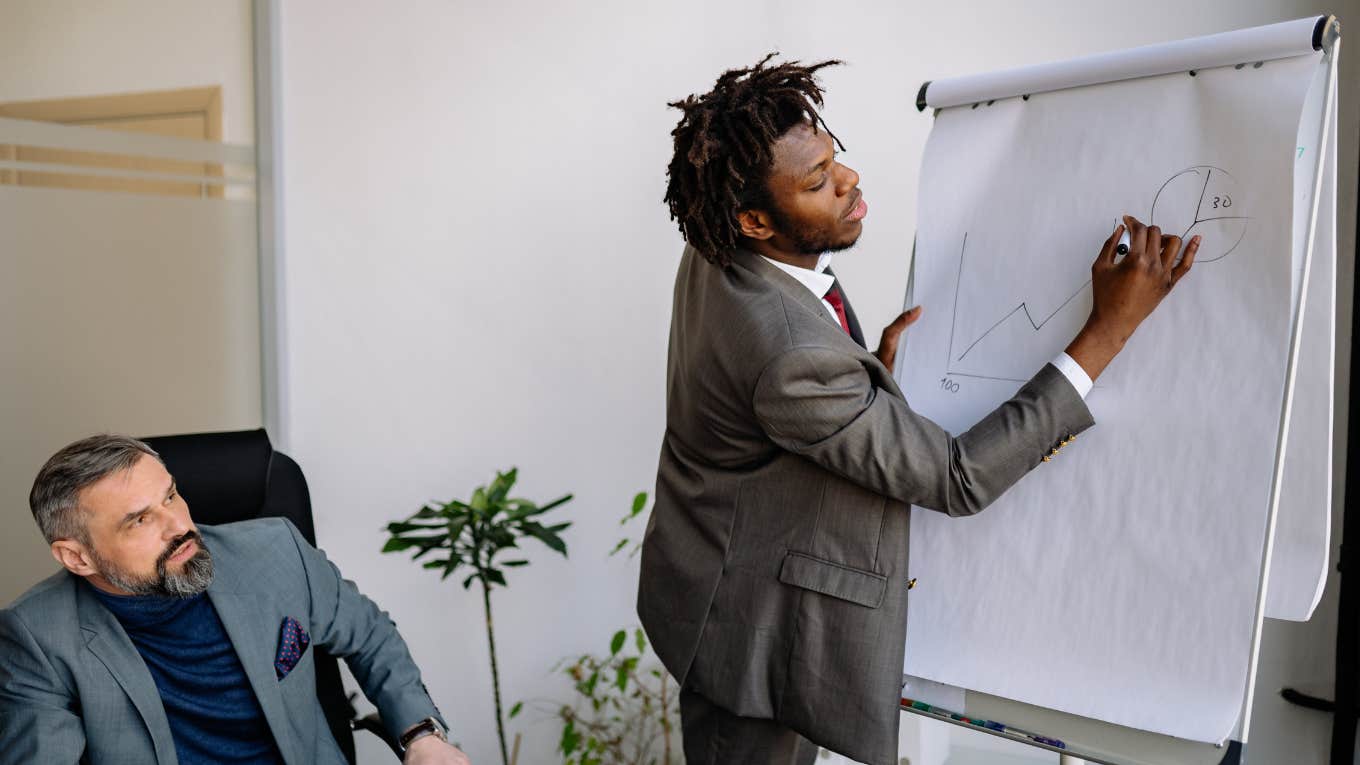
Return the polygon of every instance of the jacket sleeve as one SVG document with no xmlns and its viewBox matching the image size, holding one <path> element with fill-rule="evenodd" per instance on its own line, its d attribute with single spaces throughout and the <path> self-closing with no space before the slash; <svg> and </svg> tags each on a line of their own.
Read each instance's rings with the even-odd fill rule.
<svg viewBox="0 0 1360 765">
<path fill-rule="evenodd" d="M 857 484 L 900 501 L 959 516 L 978 513 L 1021 478 L 1064 440 L 1094 424 L 1090 412 L 1070 382 L 1049 363 L 1012 397 L 963 434 L 954 437 L 934 422 L 914 412 L 902 398 L 875 386 L 862 361 L 847 353 L 822 347 L 794 347 L 772 360 L 760 374 L 753 393 L 754 414 L 767 435 L 780 447 L 803 456 Z"/>
<path fill-rule="evenodd" d="M 0 610 L 0 765 L 26 765 L 30 763 L 73 764 L 81 760 L 86 747 L 84 729 L 74 694 L 62 684 L 56 672 L 18 613 L 12 610 Z"/>
<path fill-rule="evenodd" d="M 304 565 L 311 597 L 312 640 L 335 656 L 344 659 L 366 696 L 377 708 L 384 725 L 394 738 L 425 717 L 436 717 L 447 728 L 447 724 L 430 698 L 406 644 L 388 614 L 360 592 L 352 581 L 346 580 L 322 552 L 308 543 L 292 523 L 287 523 Z"/>
</svg>

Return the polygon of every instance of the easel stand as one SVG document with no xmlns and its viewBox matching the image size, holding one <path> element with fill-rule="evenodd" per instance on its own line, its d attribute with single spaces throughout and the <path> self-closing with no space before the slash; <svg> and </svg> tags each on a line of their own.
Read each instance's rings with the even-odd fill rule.
<svg viewBox="0 0 1360 765">
<path fill-rule="evenodd" d="M 1238 740 L 1247 742 L 1255 689 L 1273 543 L 1276 530 L 1288 436 L 1299 357 L 1299 350 L 1317 231 L 1317 224 L 1327 152 L 1336 106 L 1334 97 L 1340 42 L 1339 24 L 1334 17 L 1329 17 L 1321 35 L 1321 44 L 1328 60 L 1328 71 L 1325 86 L 1324 115 L 1320 126 L 1313 176 L 1313 186 L 1306 235 L 1298 308 L 1294 313 L 1288 362 L 1284 401 L 1281 413 L 1274 472 L 1271 485 L 1269 511 L 1252 642 L 1247 688 L 1240 720 Z"/>
<path fill-rule="evenodd" d="M 1315 246 L 1318 215 L 1331 129 L 1335 119 L 1335 89 L 1340 41 L 1340 24 L 1334 16 L 1319 17 L 1313 29 L 1312 48 L 1323 52 L 1327 67 L 1323 113 L 1316 145 L 1312 195 L 1308 215 L 1297 306 L 1292 319 L 1283 402 L 1280 413 L 1273 474 L 1270 486 L 1267 523 L 1260 568 L 1247 682 L 1237 727 L 1227 742 L 1220 746 L 1177 739 L 965 690 L 964 714 L 980 719 L 995 720 L 1065 742 L 1066 748 L 1023 742 L 1058 754 L 1062 765 L 1098 763 L 1105 765 L 1244 765 L 1253 705 L 1274 540 L 1278 516 L 1308 287 Z M 1025 86 L 1012 93 L 978 93 L 950 81 L 949 97 L 958 103 L 1008 97 L 1030 92 Z M 1338 683 L 1338 731 L 1355 732 L 1354 716 L 1341 721 L 1341 709 L 1354 710 L 1356 693 L 1344 692 Z M 956 103 L 937 103 L 929 81 L 922 86 L 917 98 L 918 108 L 946 108 Z M 1346 645 L 1338 645 L 1339 657 L 1355 652 L 1360 625 L 1353 625 Z M 945 719 L 966 728 L 1016 740 L 984 728 Z M 1034 78 L 1058 78 L 1051 69 L 1035 68 Z M 906 304 L 913 305 L 914 259 Z M 942 717 L 905 706 L 906 710 L 938 721 Z M 1062 87 L 1092 84 L 1076 80 Z M 904 354 L 899 351 L 897 363 L 902 364 Z M 1230 65 L 1238 62 L 1222 62 L 1215 65 Z"/>
</svg>

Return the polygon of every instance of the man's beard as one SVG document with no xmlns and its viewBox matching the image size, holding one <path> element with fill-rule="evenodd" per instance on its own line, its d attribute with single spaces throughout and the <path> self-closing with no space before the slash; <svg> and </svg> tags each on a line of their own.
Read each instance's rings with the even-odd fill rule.
<svg viewBox="0 0 1360 765">
<path fill-rule="evenodd" d="M 91 548 L 90 554 L 101 575 L 112 585 L 133 595 L 184 598 L 195 596 L 205 591 L 213 580 L 213 566 L 211 556 L 200 535 L 194 531 L 190 531 L 169 543 L 156 562 L 156 571 L 154 575 L 144 577 L 125 571 L 116 565 L 103 559 Z M 196 542 L 199 548 L 191 558 L 184 562 L 182 569 L 179 573 L 168 570 L 168 559 L 184 544 L 190 540 Z"/>
<path fill-rule="evenodd" d="M 837 242 L 830 239 L 830 233 L 807 224 L 797 223 L 775 204 L 770 206 L 769 213 L 776 229 L 791 241 L 796 252 L 803 255 L 816 255 L 841 251 L 851 248 L 857 243 L 858 237 L 850 240 Z"/>
</svg>

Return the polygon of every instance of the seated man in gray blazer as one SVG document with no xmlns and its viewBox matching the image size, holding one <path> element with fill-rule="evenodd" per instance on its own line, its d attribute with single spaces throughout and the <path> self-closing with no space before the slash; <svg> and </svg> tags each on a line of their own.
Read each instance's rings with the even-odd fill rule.
<svg viewBox="0 0 1360 765">
<path fill-rule="evenodd" d="M 394 735 L 404 744 L 408 765 L 467 765 L 469 759 L 446 741 L 444 725 L 394 624 L 285 519 L 262 519 L 214 527 L 195 526 L 171 476 L 150 446 L 129 437 L 105 435 L 84 439 L 62 449 L 41 468 L 30 494 L 31 509 L 63 570 L 34 587 L 0 613 L 0 765 L 267 763 L 339 765 L 346 762 L 328 728 L 315 692 L 314 644 L 344 659 Z"/>
<path fill-rule="evenodd" d="M 1083 395 L 1137 327 L 1190 269 L 1199 241 L 1194 237 L 1177 264 L 1182 242 L 1126 217 L 1132 249 L 1121 261 L 1114 257 L 1122 225 L 1108 239 L 1092 267 L 1093 308 L 1088 322 L 1067 349 L 1001 406 L 957 438 L 911 410 L 890 373 L 899 335 L 921 310 L 906 311 L 884 331 L 876 354 L 868 351 L 844 290 L 828 267 L 830 254 L 855 244 L 868 211 L 856 173 L 836 159 L 838 142 L 821 121 L 817 70 L 835 62 L 769 65 L 769 56 L 754 67 L 724 72 L 711 92 L 671 104 L 684 112 L 675 131 L 666 200 L 686 242 L 675 283 L 667 376 L 667 419 L 659 463 L 655 505 L 643 544 L 638 612 L 660 658 L 680 683 L 684 747 L 689 765 L 724 763 L 811 763 L 820 744 L 872 765 L 895 764 L 907 607 L 909 510 L 913 504 L 955 515 L 975 514 L 1093 423 Z"/>
</svg>

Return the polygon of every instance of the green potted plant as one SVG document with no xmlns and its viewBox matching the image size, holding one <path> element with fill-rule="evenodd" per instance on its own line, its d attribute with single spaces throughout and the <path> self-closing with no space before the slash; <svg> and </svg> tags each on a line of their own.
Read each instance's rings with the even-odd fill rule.
<svg viewBox="0 0 1360 765">
<path fill-rule="evenodd" d="M 684 760 L 678 746 L 673 746 L 679 723 L 678 686 L 651 653 L 642 629 L 619 629 L 612 634 L 607 655 L 585 654 L 561 661 L 552 669 L 569 679 L 573 695 L 568 703 L 536 704 L 562 725 L 557 749 L 566 765 L 678 765 Z M 649 495 L 639 492 L 633 499 L 630 511 L 619 521 L 622 526 L 643 514 Z M 609 551 L 611 557 L 629 548 L 630 559 L 640 551 L 640 544 L 625 536 Z M 509 716 L 516 717 L 524 706 L 522 701 L 513 706 Z"/>
<path fill-rule="evenodd" d="M 389 523 L 385 528 L 389 536 L 383 547 L 383 553 L 413 550 L 412 560 L 418 560 L 433 555 L 422 567 L 441 572 L 441 580 L 464 568 L 471 569 L 461 584 L 467 590 L 474 581 L 481 584 L 493 686 L 496 725 L 503 765 L 510 763 L 505 737 L 495 639 L 490 596 L 493 586 L 508 586 L 503 569 L 527 566 L 529 561 L 521 557 L 502 561 L 496 556 L 518 548 L 520 540 L 532 538 L 566 557 L 568 549 L 559 534 L 570 526 L 570 521 L 546 526 L 540 520 L 542 515 L 570 501 L 573 495 L 566 495 L 544 505 L 508 496 L 517 479 L 517 468 L 499 472 L 489 485 L 477 487 L 466 502 L 458 500 L 427 504 L 403 520 Z"/>
</svg>

